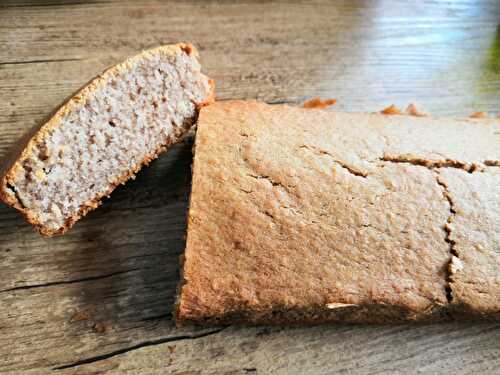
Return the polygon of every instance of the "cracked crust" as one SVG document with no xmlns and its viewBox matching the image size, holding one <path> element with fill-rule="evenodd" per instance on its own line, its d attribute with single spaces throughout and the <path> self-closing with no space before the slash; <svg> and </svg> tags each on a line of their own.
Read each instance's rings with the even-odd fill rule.
<svg viewBox="0 0 500 375">
<path fill-rule="evenodd" d="M 53 114 L 44 124 L 30 132 L 4 163 L 0 171 L 0 199 L 20 211 L 28 223 L 32 224 L 41 234 L 48 236 L 65 233 L 80 218 L 99 206 L 103 197 L 107 196 L 119 185 L 134 177 L 138 171 L 175 143 L 181 140 L 195 122 L 197 114 L 190 118 L 185 118 L 184 123 L 169 136 L 164 143 L 144 155 L 142 159 L 112 181 L 106 190 L 102 191 L 91 199 L 81 204 L 77 212 L 66 217 L 63 225 L 57 228 L 48 227 L 41 222 L 37 216 L 28 208 L 24 206 L 14 186 L 14 181 L 23 168 L 22 161 L 32 155 L 37 146 L 42 143 L 52 130 L 59 126 L 63 118 L 72 112 L 78 110 L 95 91 L 104 86 L 109 84 L 109 80 L 118 72 L 125 72 L 137 61 L 151 59 L 157 54 L 161 54 L 173 56 L 182 52 L 197 59 L 199 54 L 193 45 L 183 43 L 174 45 L 162 46 L 144 52 L 129 59 L 122 63 L 108 69 L 96 78 L 88 83 L 58 109 Z M 214 101 L 214 81 L 206 78 L 211 88 L 203 100 L 195 104 L 198 109 Z"/>
<path fill-rule="evenodd" d="M 445 229 L 453 212 L 436 173 L 442 170 L 465 169 L 478 172 L 488 170 L 486 160 L 498 160 L 498 145 L 493 135 L 499 128 L 499 120 L 439 119 L 430 117 L 347 113 L 236 101 L 213 104 L 201 111 L 197 135 L 187 241 L 177 312 L 177 324 L 193 323 L 308 324 L 335 321 L 386 323 L 407 320 L 438 320 L 447 318 L 449 278 L 448 269 L 451 260 L 450 233 Z"/>
<path fill-rule="evenodd" d="M 490 168 L 482 173 L 469 173 L 456 169 L 441 170 L 440 178 L 452 205 L 453 216 L 447 225 L 453 256 L 449 267 L 450 277 L 450 289 L 454 313 L 465 318 L 472 316 L 487 319 L 500 319 L 500 230 L 500 197 L 499 193 L 500 181 L 500 172 L 498 168 Z"/>
</svg>

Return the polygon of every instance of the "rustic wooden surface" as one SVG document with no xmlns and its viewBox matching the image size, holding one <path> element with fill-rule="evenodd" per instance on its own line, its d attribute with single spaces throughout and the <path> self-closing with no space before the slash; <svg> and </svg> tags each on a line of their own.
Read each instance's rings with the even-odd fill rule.
<svg viewBox="0 0 500 375">
<path fill-rule="evenodd" d="M 484 1 L 371 1 L 217 2 L 196 1 L 177 3 L 154 1 L 131 2 L 81 1 L 4 1 L 0 3 L 0 159 L 25 131 L 42 120 L 57 104 L 108 65 L 148 47 L 171 42 L 192 41 L 200 48 L 205 71 L 217 81 L 218 98 L 257 98 L 270 102 L 299 102 L 310 96 L 334 97 L 339 100 L 337 109 L 373 111 L 393 102 L 402 106 L 414 100 L 429 112 L 442 115 L 465 115 L 475 111 L 500 112 L 500 1 Z M 0 373 L 25 374 L 169 373 L 198 374 L 270 373 L 274 374 L 381 373 L 500 374 L 500 323 L 452 323 L 435 325 L 383 327 L 342 325 L 310 328 L 175 328 L 170 314 L 178 278 L 178 257 L 183 251 L 191 155 L 189 145 L 178 146 L 138 175 L 138 179 L 116 190 L 112 197 L 65 236 L 46 240 L 33 232 L 14 211 L 0 205 Z"/>
</svg>

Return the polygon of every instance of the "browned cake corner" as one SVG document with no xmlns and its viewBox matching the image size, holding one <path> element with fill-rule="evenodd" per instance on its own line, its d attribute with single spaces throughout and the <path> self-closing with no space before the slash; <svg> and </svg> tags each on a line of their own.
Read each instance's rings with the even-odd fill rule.
<svg viewBox="0 0 500 375">
<path fill-rule="evenodd" d="M 382 323 L 409 320 L 436 320 L 447 318 L 450 304 L 466 295 L 459 294 L 460 276 L 449 272 L 453 254 L 464 258 L 463 267 L 475 281 L 478 273 L 486 273 L 469 294 L 477 294 L 467 300 L 469 309 L 484 312 L 499 310 L 498 285 L 499 256 L 498 239 L 498 210 L 487 220 L 482 211 L 471 205 L 459 210 L 458 202 L 479 194 L 477 205 L 482 207 L 480 200 L 489 201 L 484 210 L 499 206 L 498 182 L 471 184 L 469 190 L 454 189 L 450 174 L 457 173 L 463 178 L 493 179 L 500 155 L 498 133 L 500 121 L 491 119 L 454 119 L 393 115 L 344 113 L 251 102 L 234 101 L 213 104 L 202 110 L 198 122 L 186 251 L 183 257 L 183 275 L 176 310 L 177 324 L 193 323 L 204 324 L 234 323 L 310 324 L 333 321 Z M 465 258 L 473 245 L 461 240 L 472 227 L 466 220 L 487 221 L 488 225 L 474 227 L 485 257 L 473 263 Z M 493 294 L 477 299 L 480 291 Z"/>
<path fill-rule="evenodd" d="M 110 194 L 115 187 L 133 177 L 142 167 L 184 136 L 195 122 L 200 107 L 212 101 L 214 96 L 213 82 L 201 73 L 197 50 L 191 45 L 182 43 L 148 50 L 109 69 L 88 84 L 58 109 L 52 117 L 5 163 L 0 181 L 0 199 L 19 210 L 32 225 L 43 235 L 52 235 L 65 232 L 82 216 L 99 205 L 101 198 Z"/>
</svg>

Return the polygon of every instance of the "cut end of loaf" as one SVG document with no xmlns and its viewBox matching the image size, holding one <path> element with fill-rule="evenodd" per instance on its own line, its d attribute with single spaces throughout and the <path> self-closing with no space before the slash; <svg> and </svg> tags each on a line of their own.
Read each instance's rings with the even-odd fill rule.
<svg viewBox="0 0 500 375">
<path fill-rule="evenodd" d="M 188 43 L 159 47 L 139 54 L 106 71 L 82 89 L 56 112 L 29 141 L 19 157 L 8 166 L 0 182 L 0 198 L 8 204 L 20 210 L 27 220 L 43 235 L 53 235 L 65 232 L 82 216 L 99 205 L 101 198 L 110 194 L 116 186 L 131 178 L 142 167 L 179 140 L 189 131 L 196 119 L 199 108 L 214 100 L 213 81 L 202 75 L 196 48 Z"/>
</svg>

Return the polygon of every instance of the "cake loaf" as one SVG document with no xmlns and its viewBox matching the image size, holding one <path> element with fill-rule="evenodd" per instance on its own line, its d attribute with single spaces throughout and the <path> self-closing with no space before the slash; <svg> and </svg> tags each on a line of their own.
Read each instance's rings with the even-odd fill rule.
<svg viewBox="0 0 500 375">
<path fill-rule="evenodd" d="M 379 323 L 406 321 L 430 321 L 461 317 L 498 319 L 500 308 L 500 119 L 455 119 L 400 115 L 349 113 L 238 101 L 211 104 L 202 110 L 198 120 L 186 249 L 183 259 L 183 272 L 176 309 L 177 323 L 216 324 L 238 323 L 259 324 L 312 324 L 335 321 Z"/>
<path fill-rule="evenodd" d="M 175 142 L 179 141 L 195 122 L 199 107 L 213 99 L 213 88 L 210 80 L 201 73 L 196 49 L 191 44 L 177 44 L 149 50 L 107 70 L 67 101 L 5 165 L 3 174 L 0 178 L 0 198 L 9 205 L 17 208 L 38 231 L 46 236 L 65 232 L 82 216 L 99 205 L 102 197 L 110 194 L 116 186 L 133 177 L 143 165 L 148 163 Z"/>
</svg>

